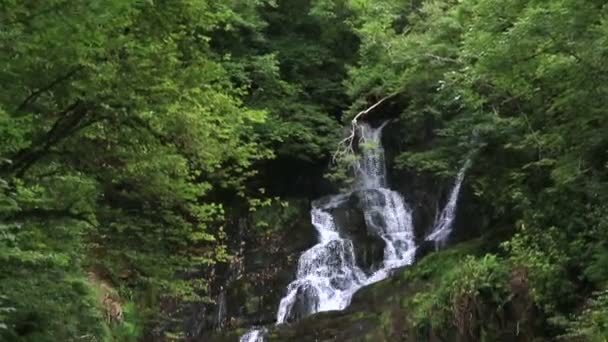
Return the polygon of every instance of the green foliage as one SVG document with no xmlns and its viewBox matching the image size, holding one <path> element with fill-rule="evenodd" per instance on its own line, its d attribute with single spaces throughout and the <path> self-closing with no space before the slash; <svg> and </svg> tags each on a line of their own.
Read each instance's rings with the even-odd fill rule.
<svg viewBox="0 0 608 342">
<path fill-rule="evenodd" d="M 608 146 L 606 113 L 608 94 L 608 7 L 603 1 L 441 0 L 381 0 L 79 1 L 51 0 L 47 1 L 4 1 L 0 7 L 0 196 L 0 335 L 12 340 L 39 341 L 73 340 L 138 339 L 144 326 L 166 327 L 171 315 L 160 312 L 161 303 L 204 302 L 218 262 L 229 261 L 227 206 L 251 209 L 259 228 L 277 227 L 293 218 L 294 211 L 272 192 L 274 165 L 325 165 L 339 138 L 340 122 L 385 96 L 392 113 L 401 151 L 392 164 L 399 170 L 441 177 L 450 176 L 469 156 L 473 156 L 469 185 L 492 225 L 522 228 L 505 244 L 504 254 L 439 262 L 449 271 L 420 267 L 421 277 L 437 278 L 437 288 L 417 295 L 417 322 L 467 330 L 480 326 L 489 337 L 491 328 L 478 321 L 454 321 L 465 313 L 481 319 L 487 311 L 457 311 L 454 302 L 504 305 L 507 268 L 528 269 L 533 301 L 548 318 L 571 317 L 581 307 L 587 308 L 572 322 L 571 332 L 592 339 L 605 333 L 605 292 L 608 263 Z M 109 331 L 85 273 L 93 268 L 103 271 L 125 301 L 125 322 Z M 357 157 L 347 152 L 329 177 L 347 186 L 353 180 L 349 171 Z M 160 332 L 176 337 L 184 336 L 178 327 Z M 566 332 L 563 325 L 549 332 L 554 336 Z M 579 304 L 586 297 L 593 303 Z"/>
<path fill-rule="evenodd" d="M 396 160 L 396 167 L 400 169 L 412 169 L 417 170 L 417 172 L 434 174 L 435 175 L 449 176 L 451 174 L 448 163 L 440 157 L 442 152 L 439 150 L 433 150 L 426 152 L 405 152 L 399 155 L 399 156 Z"/>
<path fill-rule="evenodd" d="M 219 52 L 227 56 L 226 63 L 233 76 L 239 79 L 249 91 L 245 102 L 254 108 L 265 108 L 270 112 L 267 124 L 260 128 L 269 139 L 265 142 L 282 158 L 317 163 L 326 159 L 338 140 L 340 112 L 345 106 L 347 99 L 343 82 L 346 77 L 346 65 L 356 59 L 357 39 L 346 23 L 352 14 L 344 1 L 279 0 L 265 7 L 259 14 L 264 23 L 263 28 L 259 33 L 244 27 L 227 38 L 224 33 L 219 36 Z"/>
<path fill-rule="evenodd" d="M 568 298 L 574 290 L 573 286 L 568 279 L 564 279 L 563 275 L 567 270 L 569 259 L 568 255 L 561 248 L 566 242 L 560 240 L 565 237 L 560 235 L 560 231 L 554 228 L 542 231 L 527 231 L 533 230 L 522 225 L 522 230 L 509 241 L 505 242 L 503 246 L 509 251 L 510 261 L 514 268 L 523 268 L 529 271 L 529 276 L 531 288 L 531 294 L 538 305 L 543 306 L 546 312 L 551 312 L 555 310 L 555 306 Z"/>
<path fill-rule="evenodd" d="M 398 108 L 396 125 L 402 138 L 398 142 L 403 152 L 394 159 L 397 169 L 443 177 L 453 172 L 467 155 L 474 155 L 468 179 L 475 195 L 492 222 L 511 227 L 517 234 L 504 245 L 506 254 L 499 263 L 528 270 L 531 289 L 535 303 L 548 318 L 555 319 L 573 314 L 583 298 L 606 287 L 606 191 L 608 184 L 608 142 L 606 138 L 607 79 L 606 54 L 607 7 L 604 2 L 564 0 L 555 1 L 441 0 L 418 1 L 402 0 L 350 1 L 351 7 L 356 14 L 353 26 L 361 41 L 359 64 L 349 70 L 348 91 L 355 99 L 352 112 L 364 106 L 367 99 L 395 94 L 392 108 Z"/>
<path fill-rule="evenodd" d="M 133 340 L 142 335 L 141 326 L 156 326 L 153 333 L 183 336 L 179 326 L 163 331 L 170 314 L 159 310 L 162 302 L 206 302 L 216 263 L 229 261 L 226 204 L 257 210 L 257 223 L 289 220 L 293 213 L 283 201 L 262 190 L 265 168 L 259 163 L 276 157 L 315 165 L 324 163 L 338 136 L 340 111 L 345 105 L 346 64 L 355 60 L 357 41 L 346 22 L 351 13 L 345 2 L 297 1 L 140 1 L 104 0 L 95 2 L 55 0 L 40 2 L 9 1 L 1 5 L 0 103 L 0 242 L 2 310 L 0 314 L 2 329 L 14 339 L 71 340 L 78 337 L 102 340 L 109 336 L 97 302 L 84 290 L 75 292 L 73 282 L 86 289 L 85 275 L 91 268 L 101 272 L 129 305 L 125 306 L 125 322 L 111 330 L 115 340 Z M 64 328 L 58 317 L 70 321 Z"/>
<path fill-rule="evenodd" d="M 14 260 L 10 265 L 21 266 L 18 270 L 4 266 L 0 289 L 9 298 L 8 303 L 10 308 L 3 322 L 5 329 L 0 329 L 0 337 L 9 341 L 39 341 L 74 340 L 81 339 L 89 341 L 110 341 L 109 333 L 99 309 L 97 299 L 94 292 L 85 278 L 74 278 L 69 274 L 74 274 L 77 270 L 66 265 L 52 265 L 49 261 L 36 265 L 15 265 Z M 32 274 L 38 274 L 35 278 Z"/>
<path fill-rule="evenodd" d="M 438 268 L 432 285 L 425 290 L 417 293 L 407 305 L 412 311 L 412 325 L 419 331 L 433 331 L 437 334 L 450 336 L 449 332 L 455 328 L 461 335 L 474 337 L 477 330 L 481 328 L 486 334 L 490 334 L 495 328 L 493 315 L 499 314 L 509 299 L 509 292 L 507 288 L 508 271 L 504 262 L 495 255 L 488 254 L 478 258 L 471 256 L 456 258 L 446 255 L 428 261 L 424 265 L 433 265 Z M 446 261 L 436 264 L 441 259 Z M 448 256 L 452 260 L 446 260 Z"/>
<path fill-rule="evenodd" d="M 296 201 L 274 199 L 274 201 L 270 200 L 252 214 L 252 219 L 255 226 L 261 230 L 266 232 L 280 229 L 293 222 L 297 217 L 299 213 L 298 204 L 292 202 Z"/>
<path fill-rule="evenodd" d="M 325 177 L 329 180 L 334 184 L 340 185 L 342 189 L 346 191 L 354 183 L 355 179 L 355 174 L 357 165 L 360 159 L 359 155 L 352 153 L 348 153 L 343 155 L 336 159 L 334 163 L 332 163 L 330 168 Z"/>
<path fill-rule="evenodd" d="M 3 88 L 0 98 L 0 174 L 2 178 L 0 201 L 0 254 L 2 275 L 0 293 L 7 298 L 7 310 L 2 313 L 3 332 L 11 340 L 103 340 L 109 338 L 98 299 L 91 296 L 85 275 L 91 267 L 102 269 L 121 290 L 121 295 L 144 302 L 145 293 L 157 288 L 156 300 L 148 301 L 146 320 L 160 320 L 159 300 L 198 301 L 205 297 L 209 278 L 190 279 L 185 275 L 227 258 L 223 231 L 224 211 L 216 193 L 222 190 L 245 196 L 245 183 L 254 173 L 253 162 L 273 156 L 256 130 L 265 120 L 268 112 L 243 105 L 246 90 L 235 84 L 209 44 L 212 34 L 245 23 L 260 3 L 245 2 L 183 1 L 179 3 L 105 0 L 100 2 L 43 1 L 2 3 L 0 46 L 4 52 L 0 58 L 0 78 Z M 141 334 L 127 320 L 116 334 L 136 337 Z"/>
<path fill-rule="evenodd" d="M 143 323 L 135 303 L 129 302 L 122 306 L 122 308 L 124 317 L 122 322 L 116 324 L 111 327 L 111 333 L 114 341 L 135 342 L 140 340 L 143 335 Z"/>
<path fill-rule="evenodd" d="M 608 249 L 603 241 L 599 244 L 593 249 L 591 255 L 592 259 L 588 266 L 585 268 L 584 273 L 587 278 L 599 287 L 606 284 L 608 281 Z"/>
<path fill-rule="evenodd" d="M 564 340 L 581 340 L 593 342 L 605 342 L 608 338 L 608 294 L 606 290 L 595 293 L 593 296 L 586 304 L 583 312 L 568 324 L 568 333 L 559 337 Z"/>
<path fill-rule="evenodd" d="M 91 227 L 81 219 L 69 218 L 77 214 L 69 210 L 87 207 L 87 203 L 76 197 L 74 185 L 80 188 L 80 195 L 92 190 L 89 183 L 79 182 L 80 178 L 67 176 L 50 178 L 36 186 L 28 187 L 18 182 L 12 187 L 5 183 L 0 195 L 2 222 L 0 226 L 0 292 L 2 296 L 0 319 L 1 323 L 0 336 L 8 340 L 33 341 L 47 341 L 84 339 L 91 340 L 107 340 L 109 336 L 99 308 L 95 292 L 81 273 L 83 258 L 84 235 Z M 31 218 L 27 221 L 16 218 L 28 212 Z M 55 216 L 50 214 L 64 211 L 65 215 Z M 62 205 L 69 206 L 63 210 Z"/>
</svg>

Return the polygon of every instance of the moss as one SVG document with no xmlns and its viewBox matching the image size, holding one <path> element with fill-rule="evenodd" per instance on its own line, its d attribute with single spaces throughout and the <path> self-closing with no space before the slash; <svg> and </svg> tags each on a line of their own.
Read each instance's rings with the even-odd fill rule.
<svg viewBox="0 0 608 342">
<path fill-rule="evenodd" d="M 469 255 L 478 255 L 483 253 L 484 249 L 484 241 L 480 239 L 476 239 L 455 245 L 445 250 L 430 254 L 421 260 L 414 266 L 401 273 L 400 278 L 407 280 L 433 280 L 443 275 L 446 271 L 454 268 L 459 265 L 463 258 Z"/>
<path fill-rule="evenodd" d="M 382 313 L 380 316 L 380 324 L 381 330 L 380 328 L 378 332 L 383 334 L 387 336 L 391 335 L 393 323 L 394 320 L 393 313 L 389 311 L 386 312 Z"/>
</svg>

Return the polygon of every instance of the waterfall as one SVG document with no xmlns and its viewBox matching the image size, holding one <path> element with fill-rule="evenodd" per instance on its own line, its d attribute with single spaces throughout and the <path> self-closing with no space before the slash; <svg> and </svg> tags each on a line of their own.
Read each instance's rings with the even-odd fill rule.
<svg viewBox="0 0 608 342">
<path fill-rule="evenodd" d="M 242 336 L 239 340 L 239 342 L 264 342 L 264 334 L 268 331 L 264 328 L 254 328 L 249 331 Z"/>
<path fill-rule="evenodd" d="M 452 230 L 453 222 L 455 218 L 458 199 L 460 193 L 460 189 L 466 172 L 470 165 L 471 161 L 469 158 L 459 171 L 445 206 L 438 217 L 431 233 L 426 239 L 428 241 L 434 241 L 437 248 L 444 246 Z"/>
<path fill-rule="evenodd" d="M 400 194 L 387 188 L 386 170 L 383 145 L 381 143 L 381 133 L 388 120 L 379 127 L 375 129 L 366 124 L 361 124 L 360 128 L 363 145 L 362 157 L 359 163 L 358 172 L 359 186 L 365 189 L 377 189 L 376 195 L 369 191 L 364 197 L 364 214 L 367 227 L 376 232 L 385 242 L 383 267 L 368 279 L 366 284 L 381 280 L 388 276 L 391 269 L 412 264 L 416 248 L 414 240 L 414 232 L 412 220 L 412 212 Z"/>
<path fill-rule="evenodd" d="M 330 209 L 340 197 L 332 197 L 330 202 L 322 207 L 314 207 L 311 211 L 312 222 L 318 233 L 319 243 L 303 253 L 299 259 L 296 280 L 288 285 L 288 294 L 281 300 L 277 316 L 277 324 L 301 318 L 320 311 L 341 310 L 348 306 L 352 294 L 365 282 L 365 273 L 355 264 L 355 255 L 352 241 L 341 237 L 338 231 L 332 216 L 324 210 Z"/>
<path fill-rule="evenodd" d="M 390 271 L 395 268 L 411 264 L 414 259 L 416 248 L 415 244 L 411 211 L 397 192 L 384 188 L 378 189 L 381 196 L 369 196 L 365 198 L 365 209 L 364 214 L 366 225 L 378 234 L 385 243 L 383 266 L 373 274 L 366 281 L 366 285 L 383 279 L 390 275 Z"/>
<path fill-rule="evenodd" d="M 318 243 L 306 251 L 300 256 L 295 280 L 288 285 L 286 295 L 281 299 L 276 319 L 276 324 L 294 321 L 321 311 L 342 310 L 348 306 L 354 293 L 360 288 L 388 277 L 395 268 L 413 264 L 416 249 L 412 219 L 412 211 L 400 194 L 388 188 L 387 181 L 384 150 L 381 144 L 381 135 L 386 122 L 379 127 L 374 128 L 367 124 L 359 124 L 358 129 L 360 158 L 354 165 L 356 181 L 350 192 L 331 196 L 323 201 L 314 201 L 311 210 L 311 221 L 317 232 Z M 345 203 L 355 192 L 360 199 L 365 222 L 368 230 L 374 233 L 384 241 L 383 263 L 368 275 L 356 264 L 353 243 L 342 231 L 343 227 L 337 225 L 331 211 Z M 458 193 L 464 174 L 463 168 L 448 203 L 440 216 L 440 220 L 433 233 L 428 239 L 438 239 L 449 233 L 455 210 Z M 265 329 L 253 329 L 240 338 L 241 342 L 262 342 Z"/>
<path fill-rule="evenodd" d="M 389 121 L 385 121 L 380 127 L 374 129 L 367 124 L 362 124 L 358 125 L 360 137 L 359 144 L 362 151 L 359 161 L 355 165 L 355 172 L 357 179 L 356 186 L 363 189 L 386 188 L 386 169 L 383 146 L 381 144 L 381 136 L 382 130 Z"/>
<path fill-rule="evenodd" d="M 226 317 L 226 297 L 224 289 L 223 288 L 218 296 L 217 303 L 218 307 L 217 309 L 216 326 L 216 330 L 221 330 L 224 326 L 225 321 Z"/>
</svg>

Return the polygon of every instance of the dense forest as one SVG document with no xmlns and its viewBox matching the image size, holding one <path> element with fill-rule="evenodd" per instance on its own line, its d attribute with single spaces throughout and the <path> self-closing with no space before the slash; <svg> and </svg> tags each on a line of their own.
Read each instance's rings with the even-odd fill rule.
<svg viewBox="0 0 608 342">
<path fill-rule="evenodd" d="M 299 254 L 310 245 L 301 235 L 309 231 L 309 201 L 352 184 L 351 167 L 359 148 L 346 146 L 352 121 L 389 122 L 384 140 L 391 177 L 416 190 L 417 198 L 430 198 L 431 191 L 443 194 L 465 160 L 471 160 L 463 192 L 458 237 L 442 251 L 431 253 L 393 278 L 360 294 L 390 298 L 390 310 L 366 315 L 385 307 L 355 300 L 350 316 L 314 316 L 268 337 L 280 341 L 307 341 L 298 330 L 320 331 L 335 323 L 318 341 L 608 341 L 608 3 L 597 0 L 3 0 L 0 7 L 0 341 L 206 341 L 231 331 L 240 334 L 252 325 L 273 323 L 258 313 L 277 309 L 270 291 L 279 296 L 294 272 L 279 273 L 298 259 L 280 254 L 290 236 L 298 242 L 291 252 Z M 334 332 L 359 321 L 372 322 L 365 332 L 339 338 Z M 239 290 L 239 297 L 224 309 L 228 287 Z M 255 295 L 262 299 L 255 303 L 240 300 Z M 251 252 L 265 257 L 249 262 Z"/>
</svg>

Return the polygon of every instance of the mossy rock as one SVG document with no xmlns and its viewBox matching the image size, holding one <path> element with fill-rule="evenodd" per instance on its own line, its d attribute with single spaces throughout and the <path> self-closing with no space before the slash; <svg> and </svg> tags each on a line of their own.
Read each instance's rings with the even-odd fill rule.
<svg viewBox="0 0 608 342">
<path fill-rule="evenodd" d="M 409 312 L 415 296 L 420 291 L 432 289 L 439 280 L 443 273 L 458 266 L 468 255 L 476 255 L 483 254 L 485 250 L 482 239 L 456 245 L 446 250 L 430 254 L 421 260 L 417 265 L 399 270 L 392 276 L 382 281 L 362 289 L 356 293 L 351 304 L 346 310 L 338 312 L 324 312 L 306 318 L 296 323 L 282 325 L 271 329 L 267 337 L 268 341 L 408 341 L 440 341 L 430 333 L 422 334 L 413 325 Z"/>
</svg>

